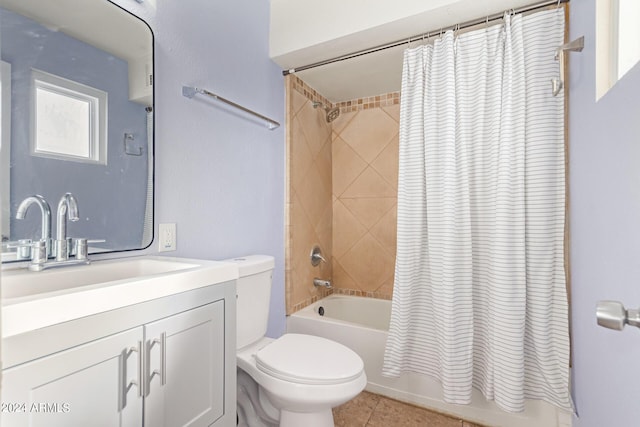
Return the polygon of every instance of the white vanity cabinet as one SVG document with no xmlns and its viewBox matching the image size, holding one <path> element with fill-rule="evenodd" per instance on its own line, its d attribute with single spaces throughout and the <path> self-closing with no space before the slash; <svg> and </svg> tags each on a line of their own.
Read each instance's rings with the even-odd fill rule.
<svg viewBox="0 0 640 427">
<path fill-rule="evenodd" d="M 136 377 L 139 368 L 136 363 L 137 355 L 126 357 L 130 347 L 143 340 L 143 329 L 140 327 L 92 342 L 4 370 L 2 381 L 2 426 L 64 427 L 73 426 L 114 426 L 130 427 L 142 425 L 142 398 L 138 396 L 137 387 L 133 386 L 127 393 L 125 406 L 122 398 L 124 391 L 123 381 L 125 377 Z"/>
<path fill-rule="evenodd" d="M 3 356 L 10 367 L 3 370 L 1 423 L 2 427 L 23 426 L 44 427 L 93 426 L 167 427 L 182 426 L 235 426 L 235 282 L 230 282 L 159 299 L 36 331 L 3 342 Z M 18 346 L 23 350 L 16 353 Z"/>
<path fill-rule="evenodd" d="M 224 391 L 224 307 L 222 302 L 216 302 L 145 326 L 147 363 L 145 374 L 147 378 L 146 397 L 144 408 L 145 425 L 156 427 L 187 426 L 208 426 L 223 415 Z"/>
</svg>

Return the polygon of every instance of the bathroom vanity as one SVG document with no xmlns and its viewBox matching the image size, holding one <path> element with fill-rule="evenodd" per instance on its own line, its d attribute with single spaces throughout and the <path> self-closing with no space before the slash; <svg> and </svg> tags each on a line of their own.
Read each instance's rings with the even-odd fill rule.
<svg viewBox="0 0 640 427">
<path fill-rule="evenodd" d="M 154 257 L 136 257 L 123 260 L 100 261 L 91 265 L 35 273 L 23 270 L 3 271 L 2 352 L 3 365 L 1 422 L 3 426 L 71 426 L 90 425 L 113 426 L 218 426 L 235 425 L 235 346 L 235 309 L 237 266 L 227 263 Z"/>
</svg>

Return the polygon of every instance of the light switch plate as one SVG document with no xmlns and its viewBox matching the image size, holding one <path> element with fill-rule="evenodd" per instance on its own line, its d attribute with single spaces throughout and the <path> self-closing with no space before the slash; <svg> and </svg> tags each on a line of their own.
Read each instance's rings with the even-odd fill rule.
<svg viewBox="0 0 640 427">
<path fill-rule="evenodd" d="M 176 227 L 176 223 L 160 223 L 159 226 L 159 252 L 170 251 L 176 251 L 176 242 L 177 238 Z"/>
</svg>

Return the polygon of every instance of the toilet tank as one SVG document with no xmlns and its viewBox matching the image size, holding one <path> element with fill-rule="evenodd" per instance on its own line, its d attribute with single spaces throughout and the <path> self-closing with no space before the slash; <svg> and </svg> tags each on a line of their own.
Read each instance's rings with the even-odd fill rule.
<svg viewBox="0 0 640 427">
<path fill-rule="evenodd" d="M 227 260 L 236 263 L 239 269 L 239 278 L 237 282 L 237 303 L 236 307 L 237 317 L 237 349 L 242 348 L 261 339 L 265 336 L 268 322 L 273 268 L 274 270 L 274 257 L 264 255 L 251 255 Z"/>
</svg>

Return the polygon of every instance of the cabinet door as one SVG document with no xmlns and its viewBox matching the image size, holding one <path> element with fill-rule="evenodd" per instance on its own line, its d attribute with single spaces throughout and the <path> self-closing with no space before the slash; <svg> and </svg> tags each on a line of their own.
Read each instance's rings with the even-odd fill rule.
<svg viewBox="0 0 640 427">
<path fill-rule="evenodd" d="M 216 302 L 146 325 L 145 329 L 147 360 L 146 366 L 147 396 L 145 400 L 145 425 L 149 427 L 209 426 L 224 414 L 224 300 Z"/>
<path fill-rule="evenodd" d="M 143 330 L 139 327 L 4 370 L 2 380 L 2 411 L 1 423 L 3 427 L 23 426 L 46 427 L 90 426 L 95 427 L 110 426 L 138 427 L 142 425 L 142 399 L 137 386 L 130 381 L 139 383 Z"/>
</svg>

